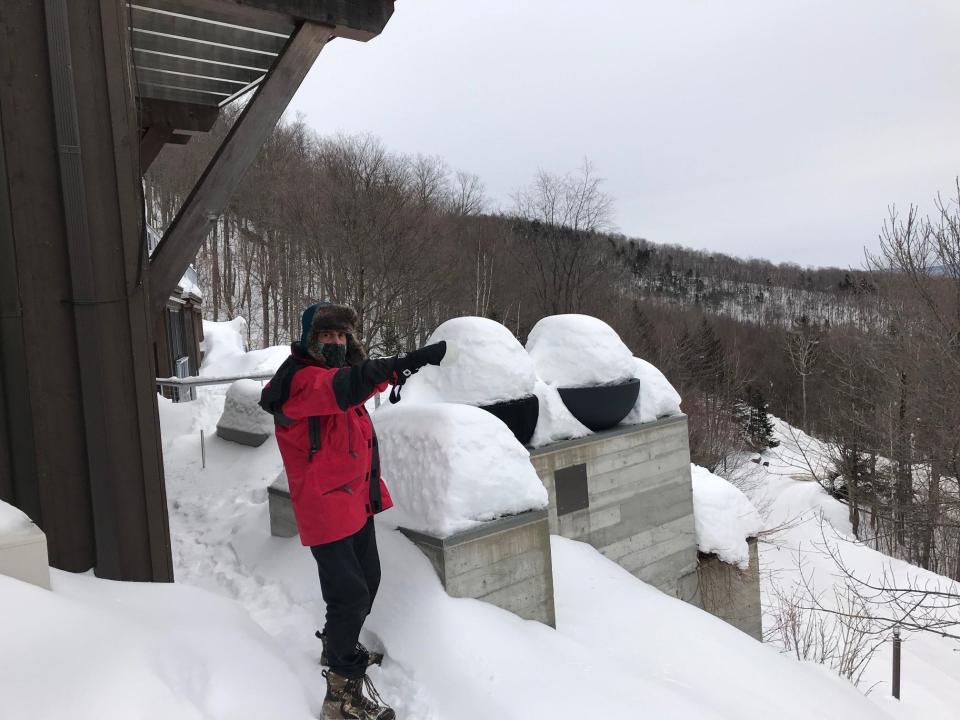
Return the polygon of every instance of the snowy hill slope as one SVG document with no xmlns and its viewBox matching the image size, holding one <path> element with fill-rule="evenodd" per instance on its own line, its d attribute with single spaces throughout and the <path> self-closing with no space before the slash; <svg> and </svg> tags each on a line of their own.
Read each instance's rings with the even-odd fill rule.
<svg viewBox="0 0 960 720">
<path fill-rule="evenodd" d="M 765 517 L 767 528 L 775 529 L 761 540 L 760 557 L 765 633 L 772 632 L 783 597 L 793 598 L 797 605 L 813 609 L 805 612 L 805 627 L 819 618 L 829 627 L 842 628 L 839 617 L 829 611 L 872 616 L 862 622 L 871 632 L 864 642 L 878 645 L 875 654 L 865 659 L 860 687 L 870 691 L 870 698 L 900 718 L 955 718 L 960 697 L 960 642 L 928 633 L 904 633 L 901 702 L 890 701 L 892 650 L 888 619 L 897 619 L 897 612 L 893 607 L 852 602 L 848 587 L 864 595 L 874 594 L 863 583 L 938 590 L 960 594 L 959 584 L 876 551 L 853 537 L 847 509 L 813 480 L 813 474 L 823 477 L 829 458 L 827 445 L 773 417 L 779 447 L 763 452 L 762 459 L 768 466 L 745 461 L 727 476 L 745 492 Z M 960 608 L 948 607 L 939 614 L 958 623 L 951 631 L 960 635 Z M 904 602 L 935 602 L 916 593 L 904 596 Z M 783 647 L 782 637 L 773 640 Z"/>
</svg>

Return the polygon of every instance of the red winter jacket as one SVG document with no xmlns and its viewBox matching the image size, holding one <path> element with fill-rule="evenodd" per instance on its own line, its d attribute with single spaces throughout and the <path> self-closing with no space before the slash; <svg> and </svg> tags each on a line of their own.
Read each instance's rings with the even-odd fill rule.
<svg viewBox="0 0 960 720">
<path fill-rule="evenodd" d="M 276 425 L 276 436 L 288 479 L 292 504 L 302 544 L 308 546 L 330 543 L 358 532 L 373 514 L 392 507 L 392 500 L 380 476 L 374 428 L 363 403 L 375 393 L 384 391 L 395 375 L 388 360 L 366 360 L 352 367 L 328 368 L 314 363 L 294 348 L 294 354 L 302 366 L 292 377 L 288 399 L 282 404 L 282 414 L 294 422 L 286 426 Z M 320 416 L 320 446 L 312 457 L 308 419 L 312 416 Z M 371 480 L 378 484 L 379 492 L 371 486 Z"/>
</svg>

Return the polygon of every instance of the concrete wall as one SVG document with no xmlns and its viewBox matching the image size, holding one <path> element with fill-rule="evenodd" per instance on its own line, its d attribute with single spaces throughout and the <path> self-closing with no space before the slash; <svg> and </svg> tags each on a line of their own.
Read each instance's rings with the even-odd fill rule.
<svg viewBox="0 0 960 720">
<path fill-rule="evenodd" d="M 747 570 L 741 570 L 735 566 L 721 561 L 714 555 L 700 555 L 699 573 L 702 608 L 762 642 L 762 620 L 757 543 L 756 538 L 750 538 L 748 542 L 750 550 L 749 566 Z"/>
<path fill-rule="evenodd" d="M 550 533 L 589 543 L 639 578 L 672 595 L 703 608 L 759 640 L 762 633 L 757 548 L 755 539 L 750 540 L 750 567 L 745 572 L 710 555 L 698 556 L 696 544 L 686 416 L 677 416 L 642 425 L 625 427 L 531 451 L 531 461 L 548 490 L 549 509 L 494 520 L 474 530 L 443 538 L 400 528 L 428 557 L 450 596 L 482 599 L 525 618 L 555 625 Z M 297 534 L 285 474 L 281 474 L 269 489 L 271 533 L 287 538 Z M 580 508 L 558 514 L 557 472 L 561 472 L 561 509 Z M 581 475 L 568 470 L 583 465 Z"/>
<path fill-rule="evenodd" d="M 297 536 L 298 531 L 289 493 L 289 484 L 285 471 L 281 471 L 277 478 L 268 488 L 268 498 L 271 535 L 285 538 Z"/>
<path fill-rule="evenodd" d="M 437 572 L 449 596 L 473 598 L 489 602 L 524 618 L 555 626 L 552 568 L 547 511 L 528 512 L 485 523 L 479 528 L 442 538 L 403 528 L 398 528 L 424 552 Z"/>
<path fill-rule="evenodd" d="M 694 525 L 687 422 L 686 416 L 680 415 L 641 425 L 621 427 L 584 438 L 555 444 L 531 451 L 531 461 L 548 490 L 550 499 L 549 518 L 550 532 L 589 543 L 636 576 L 670 594 L 697 604 L 697 551 Z M 586 507 L 558 515 L 557 471 L 579 465 L 585 466 L 586 482 L 585 495 Z"/>
</svg>

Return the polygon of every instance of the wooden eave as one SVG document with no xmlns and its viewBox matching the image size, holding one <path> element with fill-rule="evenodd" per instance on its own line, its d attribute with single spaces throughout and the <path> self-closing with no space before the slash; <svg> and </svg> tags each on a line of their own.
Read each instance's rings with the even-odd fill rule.
<svg viewBox="0 0 960 720">
<path fill-rule="evenodd" d="M 393 12 L 393 0 L 133 0 L 130 5 L 129 24 L 142 143 L 141 160 L 144 172 L 165 143 L 186 143 L 191 133 L 210 131 L 222 107 L 254 90 L 277 63 L 296 28 L 305 22 L 327 26 L 333 36 L 365 41 L 380 34 Z"/>
</svg>

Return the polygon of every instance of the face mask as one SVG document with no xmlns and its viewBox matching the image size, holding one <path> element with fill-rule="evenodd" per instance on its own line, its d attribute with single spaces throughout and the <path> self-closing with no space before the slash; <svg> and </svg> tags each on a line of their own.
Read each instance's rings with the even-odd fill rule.
<svg viewBox="0 0 960 720">
<path fill-rule="evenodd" d="M 320 355 L 324 363 L 329 367 L 343 367 L 346 363 L 346 345 L 334 343 L 325 343 L 320 346 Z"/>
</svg>

